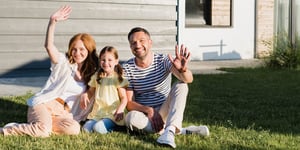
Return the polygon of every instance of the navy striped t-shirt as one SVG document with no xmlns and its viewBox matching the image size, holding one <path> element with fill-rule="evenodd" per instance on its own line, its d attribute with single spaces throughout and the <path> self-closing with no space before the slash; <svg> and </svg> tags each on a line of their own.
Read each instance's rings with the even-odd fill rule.
<svg viewBox="0 0 300 150">
<path fill-rule="evenodd" d="M 172 65 L 169 59 L 166 55 L 162 54 L 154 54 L 154 59 L 152 64 L 147 68 L 142 68 L 138 67 L 135 63 L 134 58 L 129 59 L 126 63 L 123 64 L 124 71 L 125 73 L 125 77 L 128 79 L 129 83 L 128 89 L 133 90 L 135 99 L 136 102 L 146 106 L 155 107 L 160 106 L 166 99 L 170 91 L 171 85 L 171 69 Z"/>
</svg>

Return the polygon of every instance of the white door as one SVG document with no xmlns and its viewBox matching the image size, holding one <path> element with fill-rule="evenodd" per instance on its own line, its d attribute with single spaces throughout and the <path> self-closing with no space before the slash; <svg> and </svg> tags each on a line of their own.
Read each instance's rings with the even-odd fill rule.
<svg viewBox="0 0 300 150">
<path fill-rule="evenodd" d="M 178 16 L 178 43 L 186 45 L 192 54 L 191 60 L 213 60 L 236 59 L 250 59 L 254 58 L 255 50 L 255 0 L 178 0 L 179 11 Z"/>
</svg>

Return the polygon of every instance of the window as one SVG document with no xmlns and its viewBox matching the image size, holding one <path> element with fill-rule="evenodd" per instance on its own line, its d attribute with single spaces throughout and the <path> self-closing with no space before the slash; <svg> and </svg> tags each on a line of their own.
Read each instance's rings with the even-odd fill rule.
<svg viewBox="0 0 300 150">
<path fill-rule="evenodd" d="M 230 27 L 232 23 L 231 15 L 233 14 L 231 13 L 232 7 L 232 0 L 186 0 L 185 17 L 185 27 L 189 28 L 190 27 L 208 27 L 212 26 L 217 27 Z"/>
<path fill-rule="evenodd" d="M 275 3 L 275 21 L 276 19 L 275 26 L 276 34 L 278 35 L 283 33 L 287 33 L 288 36 L 293 44 L 300 44 L 300 43 L 297 43 L 299 39 L 298 40 L 300 33 L 300 27 L 299 29 L 300 23 L 300 1 L 298 0 L 276 0 Z"/>
</svg>

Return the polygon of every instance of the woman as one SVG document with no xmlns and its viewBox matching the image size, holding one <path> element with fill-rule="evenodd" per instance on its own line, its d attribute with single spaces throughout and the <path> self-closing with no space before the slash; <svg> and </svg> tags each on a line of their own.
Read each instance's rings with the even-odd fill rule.
<svg viewBox="0 0 300 150">
<path fill-rule="evenodd" d="M 80 125 L 73 117 L 72 113 L 69 111 L 74 107 L 79 107 L 79 102 L 76 102 L 79 98 L 81 94 L 87 90 L 87 84 L 92 76 L 95 72 L 98 66 L 98 59 L 96 53 L 96 45 L 94 39 L 89 34 L 83 33 L 76 34 L 70 39 L 68 52 L 65 54 L 59 52 L 54 44 L 54 32 L 56 23 L 60 21 L 67 20 L 71 12 L 71 6 L 63 6 L 52 15 L 51 15 L 48 26 L 45 43 L 45 47 L 51 61 L 51 74 L 45 85 L 41 91 L 37 93 L 27 101 L 28 107 L 28 123 L 6 125 L 4 128 L 0 128 L 0 132 L 4 135 L 27 135 L 35 137 L 47 137 L 53 134 L 60 134 L 75 135 L 80 133 Z"/>
</svg>

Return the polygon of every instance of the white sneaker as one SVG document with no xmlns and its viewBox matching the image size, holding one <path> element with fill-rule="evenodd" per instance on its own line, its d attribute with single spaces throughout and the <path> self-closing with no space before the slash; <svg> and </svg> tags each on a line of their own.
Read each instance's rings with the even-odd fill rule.
<svg viewBox="0 0 300 150">
<path fill-rule="evenodd" d="M 184 129 L 186 129 L 186 134 L 198 134 L 204 136 L 209 136 L 209 130 L 207 126 L 190 126 Z"/>
<path fill-rule="evenodd" d="M 13 126 L 18 124 L 19 123 L 12 122 L 7 124 L 2 128 L 5 128 Z"/>
<path fill-rule="evenodd" d="M 165 130 L 165 131 L 157 140 L 158 143 L 164 145 L 169 146 L 173 148 L 176 148 L 175 139 L 175 133 L 174 133 L 170 130 Z"/>
</svg>

